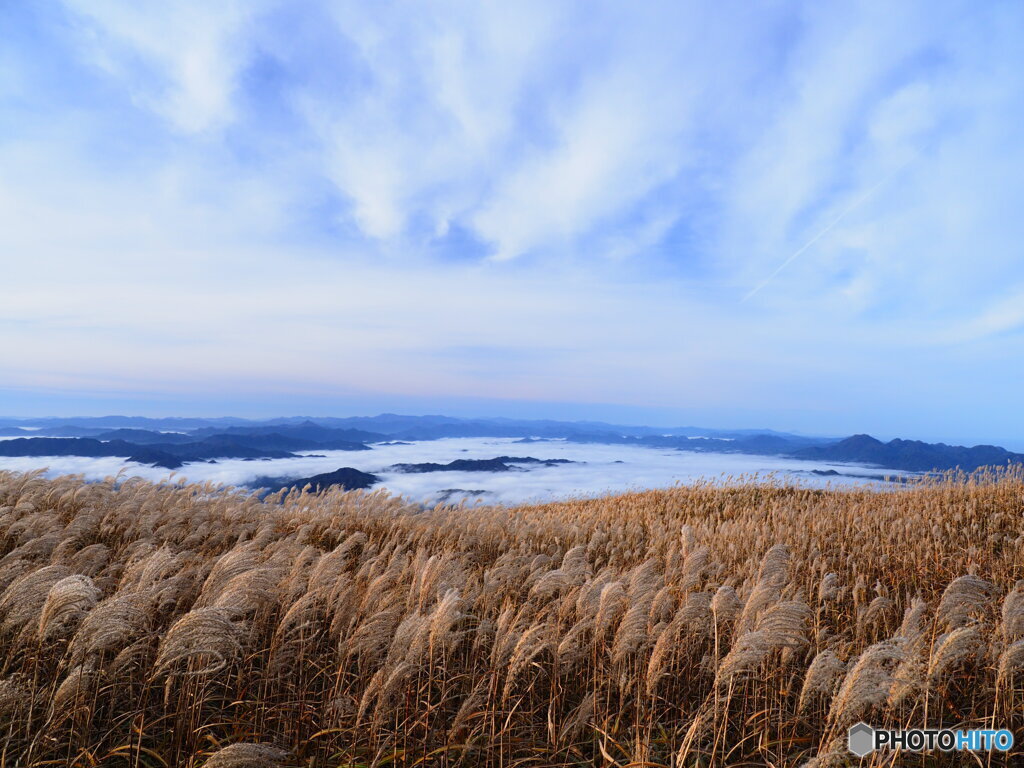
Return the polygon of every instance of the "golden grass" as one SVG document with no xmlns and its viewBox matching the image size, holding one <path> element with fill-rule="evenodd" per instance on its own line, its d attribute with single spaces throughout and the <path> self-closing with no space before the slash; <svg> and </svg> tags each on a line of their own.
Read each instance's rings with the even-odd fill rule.
<svg viewBox="0 0 1024 768">
<path fill-rule="evenodd" d="M 712 485 L 508 509 L 420 508 L 380 493 L 291 494 L 265 500 L 218 488 L 0 474 L 0 766 L 547 766 L 846 765 L 845 728 L 860 718 L 876 725 L 1006 727 L 1022 732 L 1024 699 L 1024 473 L 1005 471 L 882 492 L 869 490 L 825 491 L 760 484 Z M 940 758 L 889 754 L 863 765 L 935 765 Z"/>
</svg>

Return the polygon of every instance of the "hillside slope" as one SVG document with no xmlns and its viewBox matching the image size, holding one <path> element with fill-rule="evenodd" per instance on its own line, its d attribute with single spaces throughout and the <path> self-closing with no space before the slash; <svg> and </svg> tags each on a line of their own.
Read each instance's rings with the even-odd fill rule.
<svg viewBox="0 0 1024 768">
<path fill-rule="evenodd" d="M 360 765 L 583 766 L 799 765 L 818 754 L 824 764 L 842 764 L 845 728 L 860 718 L 879 726 L 922 725 L 920 710 L 929 706 L 928 726 L 989 722 L 1020 732 L 1024 719 L 1024 528 L 1020 513 L 1024 476 L 1012 472 L 960 484 L 934 483 L 885 492 L 809 490 L 758 485 L 686 488 L 512 509 L 440 507 L 428 511 L 377 492 L 280 493 L 264 499 L 205 486 L 95 483 L 0 472 L 0 721 L 5 759 L 13 765 L 346 766 Z"/>
</svg>

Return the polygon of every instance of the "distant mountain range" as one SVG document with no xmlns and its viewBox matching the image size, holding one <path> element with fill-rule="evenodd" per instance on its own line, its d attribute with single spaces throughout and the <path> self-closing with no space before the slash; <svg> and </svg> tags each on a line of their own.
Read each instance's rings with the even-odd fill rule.
<svg viewBox="0 0 1024 768">
<path fill-rule="evenodd" d="M 908 471 L 920 472 L 957 469 L 972 471 L 982 467 L 1024 463 L 1024 454 L 1010 452 L 1003 448 L 989 445 L 979 445 L 971 447 L 953 446 L 942 443 L 931 444 L 920 441 L 896 439 L 884 443 L 866 434 L 860 434 L 830 444 L 805 448 L 791 454 L 797 458 L 835 462 L 852 462 Z"/>
<path fill-rule="evenodd" d="M 383 414 L 373 417 L 292 417 L 253 421 L 235 418 L 159 418 L 111 416 L 99 417 L 22 419 L 0 419 L 0 435 L 72 437 L 96 437 L 103 433 L 126 429 L 159 433 L 187 433 L 199 436 L 243 434 L 278 434 L 315 440 L 329 434 L 333 437 L 347 435 L 346 439 L 365 442 L 384 440 L 430 440 L 448 437 L 568 438 L 573 437 L 584 439 L 599 437 L 613 440 L 617 438 L 671 436 L 733 439 L 758 435 L 775 435 L 792 439 L 798 436 L 766 429 L 725 430 L 694 427 L 664 428 L 582 421 L 576 422 L 498 418 L 467 419 L 435 415 L 419 416 Z"/>
<path fill-rule="evenodd" d="M 119 457 L 142 464 L 177 469 L 187 463 L 229 458 L 239 459 L 275 459 L 296 457 L 298 451 L 352 450 L 370 450 L 366 444 L 346 439 L 348 431 L 340 430 L 338 435 L 316 434 L 319 439 L 262 431 L 206 434 L 203 430 L 189 434 L 175 433 L 168 434 L 147 430 L 127 428 L 96 433 L 95 437 L 18 437 L 8 440 L 0 440 L 0 456 L 60 456 Z M 79 428 L 73 427 L 50 431 L 71 431 Z"/>
<path fill-rule="evenodd" d="M 189 462 L 235 459 L 291 458 L 301 453 L 335 450 L 372 450 L 374 444 L 466 437 L 514 438 L 523 444 L 553 440 L 583 443 L 627 445 L 707 453 L 738 453 L 781 456 L 825 462 L 858 463 L 887 469 L 918 472 L 959 468 L 969 472 L 984 466 L 1024 463 L 1024 455 L 986 444 L 970 447 L 897 439 L 885 443 L 865 434 L 845 438 L 811 437 L 769 430 L 725 430 L 694 427 L 661 428 L 617 425 L 600 422 L 572 422 L 497 418 L 465 419 L 442 416 L 412 416 L 385 414 L 373 417 L 327 418 L 283 418 L 255 421 L 233 418 L 155 418 L 114 416 L 91 418 L 0 419 L 0 434 L 14 439 L 0 440 L 0 456 L 111 456 L 174 470 Z M 494 460 L 496 472 L 502 458 L 507 469 L 509 456 Z M 403 471 L 440 471 L 410 466 Z"/>
</svg>

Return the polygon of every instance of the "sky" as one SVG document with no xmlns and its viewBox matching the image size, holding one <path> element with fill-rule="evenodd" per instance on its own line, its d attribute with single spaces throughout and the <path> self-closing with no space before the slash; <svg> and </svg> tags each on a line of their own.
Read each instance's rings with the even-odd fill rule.
<svg viewBox="0 0 1024 768">
<path fill-rule="evenodd" d="M 1024 4 L 1017 2 L 516 2 L 123 2 L 112 0 L 0 3 L 0 415 L 352 415 L 387 411 L 607 420 L 994 442 L 1024 442 L 1024 215 Z"/>
</svg>

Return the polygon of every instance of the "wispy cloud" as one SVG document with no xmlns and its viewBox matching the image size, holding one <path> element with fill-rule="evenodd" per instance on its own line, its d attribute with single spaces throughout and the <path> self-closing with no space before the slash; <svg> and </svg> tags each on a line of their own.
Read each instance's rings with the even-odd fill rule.
<svg viewBox="0 0 1024 768">
<path fill-rule="evenodd" d="M 996 336 L 1016 332 L 1024 329 L 1024 287 L 1018 287 L 994 301 L 966 320 L 948 326 L 945 333 L 937 334 L 936 341 L 945 344 L 959 344 L 977 342 Z"/>
<path fill-rule="evenodd" d="M 81 51 L 89 63 L 103 70 L 139 106 L 161 115 L 177 130 L 194 133 L 225 128 L 236 116 L 235 103 L 238 76 L 252 50 L 249 24 L 259 13 L 262 3 L 230 1 L 216 4 L 188 1 L 174 4 L 134 3 L 121 0 L 64 0 L 69 13 L 67 21 L 74 26 Z"/>
</svg>

